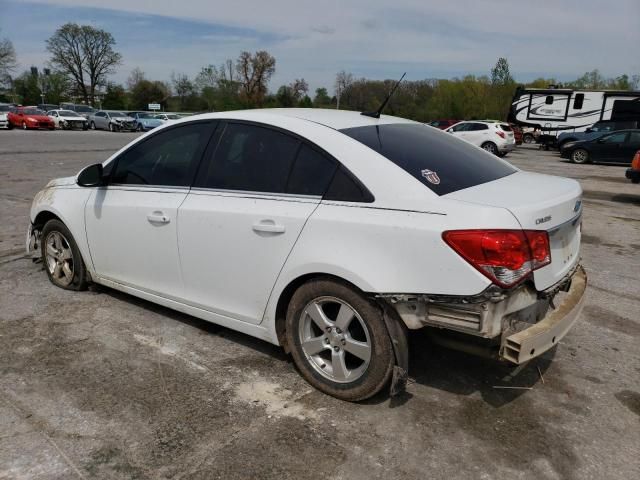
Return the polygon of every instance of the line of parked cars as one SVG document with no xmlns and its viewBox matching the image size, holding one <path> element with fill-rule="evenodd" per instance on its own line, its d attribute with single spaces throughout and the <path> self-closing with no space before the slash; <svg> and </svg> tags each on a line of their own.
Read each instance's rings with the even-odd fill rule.
<svg viewBox="0 0 640 480">
<path fill-rule="evenodd" d="M 85 105 L 63 104 L 59 105 L 43 104 L 36 106 L 20 106 L 12 104 L 0 104 L 0 128 L 43 129 L 73 129 L 92 130 L 101 129 L 115 132 L 124 131 L 148 131 L 168 121 L 180 119 L 181 115 L 170 113 L 153 113 L 141 111 L 131 111 L 127 112 L 103 110 L 97 110 Z"/>
</svg>

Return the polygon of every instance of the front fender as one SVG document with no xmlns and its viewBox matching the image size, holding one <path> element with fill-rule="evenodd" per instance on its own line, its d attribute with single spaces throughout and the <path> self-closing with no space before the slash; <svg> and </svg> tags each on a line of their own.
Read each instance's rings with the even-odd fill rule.
<svg viewBox="0 0 640 480">
<path fill-rule="evenodd" d="M 43 225 L 37 225 L 37 220 L 42 214 L 46 212 L 54 215 L 64 223 L 72 234 L 81 254 L 87 268 L 93 273 L 93 263 L 92 263 L 85 230 L 84 208 L 91 193 L 91 189 L 78 187 L 65 188 L 46 188 L 37 193 L 33 201 L 30 212 L 30 224 L 36 224 L 36 228 L 42 228 Z"/>
</svg>

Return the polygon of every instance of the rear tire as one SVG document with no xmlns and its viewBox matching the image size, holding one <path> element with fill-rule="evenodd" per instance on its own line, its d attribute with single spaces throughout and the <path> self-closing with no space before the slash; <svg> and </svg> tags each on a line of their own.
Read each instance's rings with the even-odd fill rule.
<svg viewBox="0 0 640 480">
<path fill-rule="evenodd" d="M 41 236 L 41 255 L 43 264 L 50 281 L 56 286 L 64 289 L 78 291 L 86 289 L 88 278 L 86 268 L 76 243 L 71 233 L 63 223 L 55 218 L 45 224 Z"/>
<path fill-rule="evenodd" d="M 492 142 L 486 142 L 481 145 L 481 148 L 497 156 L 500 153 L 496 144 Z"/>
<path fill-rule="evenodd" d="M 580 148 L 578 148 L 571 153 L 571 160 L 573 163 L 582 164 L 588 163 L 590 160 L 589 152 L 587 150 Z"/>
<path fill-rule="evenodd" d="M 360 401 L 375 395 L 389 382 L 395 362 L 392 344 L 379 306 L 354 288 L 331 279 L 317 279 L 304 284 L 295 292 L 288 306 L 286 322 L 286 338 L 294 361 L 301 374 L 312 386 L 325 393 L 345 401 Z"/>
</svg>

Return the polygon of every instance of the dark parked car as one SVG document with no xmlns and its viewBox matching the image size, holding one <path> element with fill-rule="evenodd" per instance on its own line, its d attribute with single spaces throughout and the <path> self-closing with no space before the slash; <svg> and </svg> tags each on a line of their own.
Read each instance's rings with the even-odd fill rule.
<svg viewBox="0 0 640 480">
<path fill-rule="evenodd" d="M 634 155 L 636 151 L 640 149 L 640 129 L 624 130 L 609 133 L 595 139 L 572 142 L 566 143 L 561 151 L 561 157 L 570 159 L 574 163 L 600 162 L 605 163 L 629 163 Z"/>
<path fill-rule="evenodd" d="M 640 150 L 638 150 L 635 155 L 631 163 L 631 167 L 626 170 L 626 178 L 631 179 L 632 183 L 636 184 L 640 183 Z"/>
<path fill-rule="evenodd" d="M 558 136 L 557 141 L 559 149 L 563 148 L 566 143 L 582 140 L 591 140 L 599 138 L 603 135 L 610 132 L 629 129 L 636 129 L 640 128 L 640 121 L 636 120 L 626 120 L 622 121 L 618 120 L 614 121 L 610 120 L 605 120 L 597 122 L 583 132 L 563 132 Z"/>
</svg>

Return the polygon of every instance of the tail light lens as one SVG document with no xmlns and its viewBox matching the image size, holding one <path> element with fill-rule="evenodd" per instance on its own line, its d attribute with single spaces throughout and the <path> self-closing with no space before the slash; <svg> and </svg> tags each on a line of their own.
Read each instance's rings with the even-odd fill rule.
<svg viewBox="0 0 640 480">
<path fill-rule="evenodd" d="M 640 170 L 640 150 L 638 151 L 637 151 L 631 163 L 631 168 L 635 170 Z"/>
<path fill-rule="evenodd" d="M 501 287 L 506 288 L 513 287 L 525 279 L 532 271 L 551 263 L 550 247 L 548 233 L 544 231 L 528 230 L 457 230 L 443 232 L 443 240 L 475 268 L 489 278 L 492 282 Z"/>
<path fill-rule="evenodd" d="M 500 130 L 496 130 L 496 132 L 500 137 L 504 139 L 505 137 L 506 139 L 506 136 L 504 132 Z"/>
</svg>

